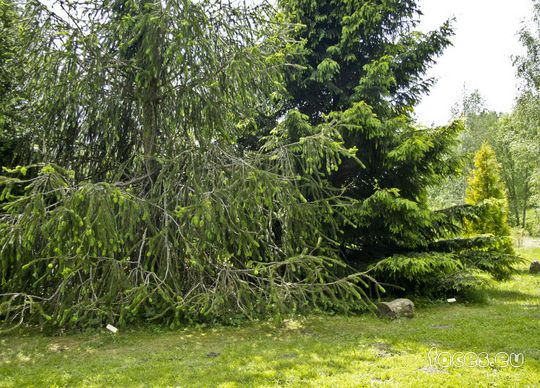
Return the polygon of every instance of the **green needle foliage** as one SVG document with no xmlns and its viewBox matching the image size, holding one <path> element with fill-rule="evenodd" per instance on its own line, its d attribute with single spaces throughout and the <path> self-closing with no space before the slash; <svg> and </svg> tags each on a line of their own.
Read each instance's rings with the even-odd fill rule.
<svg viewBox="0 0 540 388">
<path fill-rule="evenodd" d="M 471 291 L 487 285 L 486 277 L 482 274 L 489 274 L 494 280 L 508 280 L 515 271 L 515 266 L 523 262 L 523 259 L 515 255 L 512 249 L 512 241 L 510 237 L 477 236 L 470 238 L 459 238 L 437 241 L 431 244 L 426 252 L 419 252 L 402 255 L 398 254 L 380 261 L 372 266 L 374 275 L 382 284 L 394 285 L 392 292 L 398 294 L 412 294 L 431 297 L 435 298 L 459 294 L 465 297 L 469 297 Z M 395 285 L 399 286 L 396 291 Z"/>
<path fill-rule="evenodd" d="M 301 110 L 315 123 L 320 122 L 328 113 L 344 111 L 355 105 L 362 113 L 357 120 L 344 127 L 341 133 L 346 148 L 356 148 L 360 164 L 351 159 L 344 160 L 331 178 L 334 185 L 345 188 L 348 195 L 362 202 L 354 227 L 347 226 L 342 245 L 352 262 L 357 264 L 405 251 L 426 247 L 430 240 L 441 237 L 448 231 L 436 226 L 439 217 L 429 210 L 426 201 L 426 188 L 435 184 L 444 176 L 454 173 L 460 165 L 452 150 L 462 126 L 458 121 L 446 127 L 430 129 L 417 127 L 411 114 L 415 105 L 432 84 L 432 80 L 425 77 L 425 73 L 434 60 L 449 44 L 452 30 L 449 22 L 444 23 L 439 29 L 426 34 L 414 31 L 420 14 L 416 1 L 333 1 L 292 1 L 284 0 L 279 2 L 289 21 L 297 26 L 292 35 L 305 44 L 291 56 L 303 67 L 290 69 L 286 74 L 287 97 L 285 104 L 286 109 L 293 107 Z"/>
<path fill-rule="evenodd" d="M 312 123 L 319 123 L 324 117 L 355 107 L 361 113 L 342 128 L 341 133 L 346 148 L 356 148 L 359 163 L 351 159 L 345 159 L 331 176 L 331 182 L 359 202 L 350 224 L 342 225 L 345 233 L 339 243 L 349 262 L 361 269 L 375 263 L 376 276 L 385 282 L 400 285 L 410 291 L 435 294 L 475 284 L 477 270 L 486 271 L 499 278 L 507 276 L 516 258 L 511 255 L 503 256 L 503 264 L 495 269 L 465 260 L 463 249 L 446 242 L 460 236 L 464 219 L 482 219 L 481 211 L 487 206 L 461 206 L 436 212 L 427 207 L 427 190 L 458 171 L 463 163 L 455 153 L 459 133 L 464 129 L 462 123 L 457 121 L 441 128 L 422 128 L 415 124 L 412 110 L 433 83 L 426 75 L 426 70 L 450 43 L 453 31 L 449 20 L 437 29 L 426 34 L 415 31 L 421 13 L 417 1 L 303 0 L 283 0 L 278 2 L 290 22 L 296 26 L 292 35 L 303 43 L 302 49 L 290 54 L 301 67 L 289 67 L 285 77 L 287 92 L 283 109 L 297 108 L 308 115 Z M 488 254 L 509 254 L 494 237 Z M 474 247 L 475 240 L 465 240 L 473 245 L 471 252 L 486 251 L 482 245 Z M 442 247 L 452 247 L 449 253 Z"/>
<path fill-rule="evenodd" d="M 433 81 L 423 76 L 425 72 L 437 56 L 450 44 L 451 28 L 447 21 L 437 30 L 425 35 L 414 30 L 421 14 L 416 0 L 399 1 L 395 0 L 376 1 L 352 0 L 339 1 L 335 0 L 283 0 L 279 2 L 289 21 L 297 25 L 293 35 L 304 42 L 303 50 L 298 53 L 298 62 L 304 67 L 299 70 L 292 69 L 287 76 L 287 90 L 290 96 L 289 106 L 298 106 L 314 120 L 320 120 L 323 113 L 347 109 L 352 103 L 363 101 L 370 106 L 376 115 L 382 119 L 398 118 L 400 113 L 410 113 L 411 109 L 428 90 Z"/>
<path fill-rule="evenodd" d="M 448 23 L 428 35 L 413 32 L 419 12 L 415 1 L 280 1 L 280 12 L 268 5 L 242 6 L 233 1 L 202 0 L 2 1 L 2 31 L 16 32 L 16 39 L 0 37 L 1 55 L 9 59 L 1 69 L 2 87 L 17 98 L 1 99 L 0 118 L 12 127 L 17 151 L 7 151 L 5 174 L 0 177 L 0 321 L 9 326 L 33 322 L 54 327 L 86 327 L 110 323 L 121 325 L 137 321 L 153 321 L 175 326 L 188 322 L 225 322 L 317 310 L 349 312 L 372 307 L 370 300 L 382 289 L 371 276 L 367 265 L 380 260 L 389 265 L 380 278 L 405 282 L 417 279 L 425 292 L 432 286 L 422 280 L 436 273 L 463 275 L 475 270 L 506 274 L 512 259 L 485 261 L 498 244 L 491 240 L 488 248 L 467 238 L 464 247 L 448 239 L 460 234 L 464 217 L 474 217 L 478 205 L 431 211 L 427 204 L 427 188 L 460 166 L 452 150 L 462 123 L 429 129 L 416 127 L 411 112 L 431 83 L 423 73 L 448 44 L 451 31 Z M 385 277 L 390 273 L 402 273 L 404 277 Z"/>
<path fill-rule="evenodd" d="M 19 43 L 18 39 L 17 10 L 14 2 L 7 0 L 0 0 L 0 7 L 0 166 L 24 163 L 28 161 L 23 158 L 29 154 L 28 142 L 24 137 L 23 125 L 24 113 L 24 107 L 22 103 L 22 92 L 18 86 L 22 72 L 17 63 L 16 51 Z"/>
<path fill-rule="evenodd" d="M 115 0 L 102 2 L 55 2 L 23 1 L 19 4 L 21 40 L 17 56 L 25 76 L 21 89 L 27 94 L 26 113 L 33 124 L 28 133 L 37 163 L 8 170 L 1 179 L 0 252 L 1 256 L 0 317 L 6 324 L 37 323 L 60 327 L 87 327 L 109 322 L 120 325 L 143 319 L 177 326 L 186 322 L 233 322 L 240 319 L 312 310 L 351 311 L 371 306 L 365 291 L 372 280 L 367 274 L 353 272 L 339 257 L 336 241 L 356 202 L 333 187 L 327 178 L 344 159 L 354 159 L 354 151 L 344 147 L 339 129 L 360 113 L 355 108 L 326 118 L 313 127 L 299 111 L 290 111 L 262 142 L 259 149 L 248 151 L 238 147 L 238 138 L 246 134 L 254 118 L 271 109 L 272 94 L 280 90 L 285 54 L 296 45 L 287 35 L 287 25 L 277 24 L 271 7 L 245 8 L 219 1 L 137 1 Z"/>
</svg>

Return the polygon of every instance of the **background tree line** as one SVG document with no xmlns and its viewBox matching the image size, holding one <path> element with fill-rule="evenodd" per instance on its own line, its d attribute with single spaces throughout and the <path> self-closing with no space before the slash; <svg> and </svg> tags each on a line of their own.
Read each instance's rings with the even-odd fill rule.
<svg viewBox="0 0 540 388">
<path fill-rule="evenodd" d="M 460 143 L 456 150 L 465 160 L 464 168 L 460 175 L 448 178 L 443 190 L 438 189 L 432 191 L 431 202 L 434 207 L 464 203 L 467 179 L 473 167 L 474 156 L 483 144 L 488 144 L 494 149 L 497 160 L 501 167 L 501 176 L 505 186 L 509 209 L 509 219 L 512 226 L 525 230 L 531 235 L 536 236 L 540 235 L 539 201 L 540 185 L 540 148 L 539 111 L 538 54 L 540 37 L 538 29 L 523 28 L 520 32 L 520 39 L 526 49 L 526 55 L 514 58 L 514 64 L 521 81 L 521 88 L 512 113 L 500 114 L 487 108 L 484 99 L 478 91 L 464 92 L 462 101 L 453 107 L 453 117 L 463 117 L 465 129 L 460 136 Z M 538 25 L 539 3 L 535 2 L 534 22 Z"/>
</svg>

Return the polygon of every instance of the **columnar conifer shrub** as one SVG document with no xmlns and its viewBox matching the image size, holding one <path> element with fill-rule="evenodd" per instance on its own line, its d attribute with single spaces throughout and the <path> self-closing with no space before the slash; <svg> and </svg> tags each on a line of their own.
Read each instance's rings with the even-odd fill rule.
<svg viewBox="0 0 540 388">
<path fill-rule="evenodd" d="M 468 224 L 470 234 L 493 234 L 499 236 L 510 236 L 510 229 L 508 223 L 508 204 L 505 186 L 501 178 L 500 171 L 500 165 L 498 164 L 494 149 L 485 142 L 475 155 L 474 164 L 474 168 L 471 172 L 468 182 L 465 199 L 466 203 L 472 205 L 476 205 L 482 202 L 487 202 L 491 205 L 475 220 Z"/>
</svg>

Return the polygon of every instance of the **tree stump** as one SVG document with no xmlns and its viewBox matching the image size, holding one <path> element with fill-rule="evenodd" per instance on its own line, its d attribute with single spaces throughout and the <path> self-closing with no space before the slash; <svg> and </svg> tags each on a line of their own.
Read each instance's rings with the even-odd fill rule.
<svg viewBox="0 0 540 388">
<path fill-rule="evenodd" d="M 540 263 L 536 260 L 531 263 L 529 271 L 531 274 L 535 274 L 540 273 Z"/>
<path fill-rule="evenodd" d="M 409 318 L 414 316 L 414 304 L 410 299 L 401 298 L 388 302 L 381 302 L 377 304 L 377 311 L 380 316 L 391 318 L 404 317 L 409 317 Z"/>
</svg>

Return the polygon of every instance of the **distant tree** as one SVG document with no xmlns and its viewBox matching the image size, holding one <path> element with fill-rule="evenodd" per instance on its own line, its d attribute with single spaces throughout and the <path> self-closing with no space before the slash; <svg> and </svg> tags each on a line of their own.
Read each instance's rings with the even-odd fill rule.
<svg viewBox="0 0 540 388">
<path fill-rule="evenodd" d="M 532 205 L 531 198 L 534 193 L 534 183 L 540 167 L 540 139 L 535 133 L 538 129 L 538 125 L 534 117 L 534 113 L 530 111 L 531 106 L 526 107 L 521 99 L 513 113 L 502 117 L 499 121 L 492 140 L 502 168 L 501 174 L 507 189 L 511 220 L 513 225 L 524 228 L 526 224 L 527 210 Z"/>
<path fill-rule="evenodd" d="M 459 142 L 455 150 L 463 162 L 462 168 L 458 174 L 446 177 L 441 183 L 430 189 L 430 204 L 435 208 L 439 208 L 463 204 L 467 182 L 467 178 L 474 166 L 474 156 L 483 143 L 487 142 L 492 145 L 494 138 L 493 134 L 497 125 L 499 115 L 495 112 L 488 109 L 484 98 L 478 90 L 469 91 L 464 87 L 462 96 L 460 101 L 455 103 L 451 110 L 452 118 L 463 120 L 464 129 L 459 135 Z"/>
<path fill-rule="evenodd" d="M 463 102 L 462 113 L 464 120 L 465 130 L 461 133 L 460 152 L 466 159 L 467 167 L 472 167 L 474 161 L 474 157 L 476 153 L 481 147 L 483 143 L 490 141 L 499 116 L 496 112 L 488 109 L 485 100 L 478 90 L 475 90 L 463 97 Z"/>
<path fill-rule="evenodd" d="M 533 206 L 540 207 L 540 163 L 540 5 L 540 1 L 533 0 L 533 10 L 532 23 L 526 24 L 519 33 L 520 40 L 525 49 L 525 54 L 514 57 L 514 65 L 521 80 L 521 92 L 519 96 L 513 113 L 502 121 L 498 133 L 498 141 L 500 145 L 497 149 L 504 171 L 504 178 L 508 188 L 512 221 L 520 227 L 525 227 L 527 223 L 527 209 Z"/>
<path fill-rule="evenodd" d="M 524 92 L 518 100 L 514 111 L 510 114 L 502 115 L 488 109 L 483 98 L 477 89 L 469 93 L 464 92 L 462 101 L 454 106 L 452 110 L 454 117 L 463 117 L 465 129 L 460 136 L 460 142 L 457 151 L 464 159 L 464 168 L 461 176 L 451 178 L 444 184 L 443 189 L 439 187 L 433 190 L 431 202 L 439 206 L 461 203 L 467 186 L 467 178 L 474 166 L 474 156 L 484 142 L 492 146 L 501 165 L 501 176 L 506 186 L 510 213 L 510 219 L 512 226 L 525 227 L 528 207 L 533 203 L 535 188 L 534 183 L 540 167 L 540 133 L 538 124 L 540 121 L 539 100 L 529 91 Z"/>
<path fill-rule="evenodd" d="M 499 236 L 506 236 L 510 234 L 507 218 L 507 200 L 505 187 L 500 175 L 500 166 L 496 159 L 495 150 L 485 142 L 476 154 L 474 162 L 474 167 L 468 181 L 469 186 L 466 191 L 465 203 L 472 205 L 478 205 L 487 202 L 486 210 L 481 214 L 479 218 L 470 224 L 470 232 L 477 234 L 486 234 L 490 233 Z"/>
<path fill-rule="evenodd" d="M 533 6 L 532 24 L 525 24 L 519 33 L 519 39 L 525 49 L 525 54 L 514 57 L 514 66 L 516 67 L 517 73 L 523 82 L 521 86 L 524 92 L 533 94 L 538 96 L 540 89 L 540 8 L 540 0 L 532 0 Z"/>
<path fill-rule="evenodd" d="M 460 142 L 457 151 L 464 161 L 463 173 L 459 176 L 450 178 L 442 187 L 438 187 L 432 190 L 431 201 L 436 206 L 452 205 L 462 203 L 467 185 L 467 178 L 474 166 L 474 156 L 484 142 L 491 145 L 495 151 L 501 166 L 501 175 L 507 190 L 510 220 L 512 225 L 522 227 L 526 226 L 527 208 L 532 205 L 535 191 L 534 183 L 540 167 L 540 133 L 538 124 L 540 120 L 539 101 L 532 93 L 528 92 L 523 93 L 518 100 L 514 111 L 510 114 L 502 115 L 488 109 L 481 94 L 476 90 L 470 93 L 464 93 L 462 101 L 454 106 L 452 110 L 454 117 L 463 117 L 465 129 L 460 136 Z"/>
</svg>

